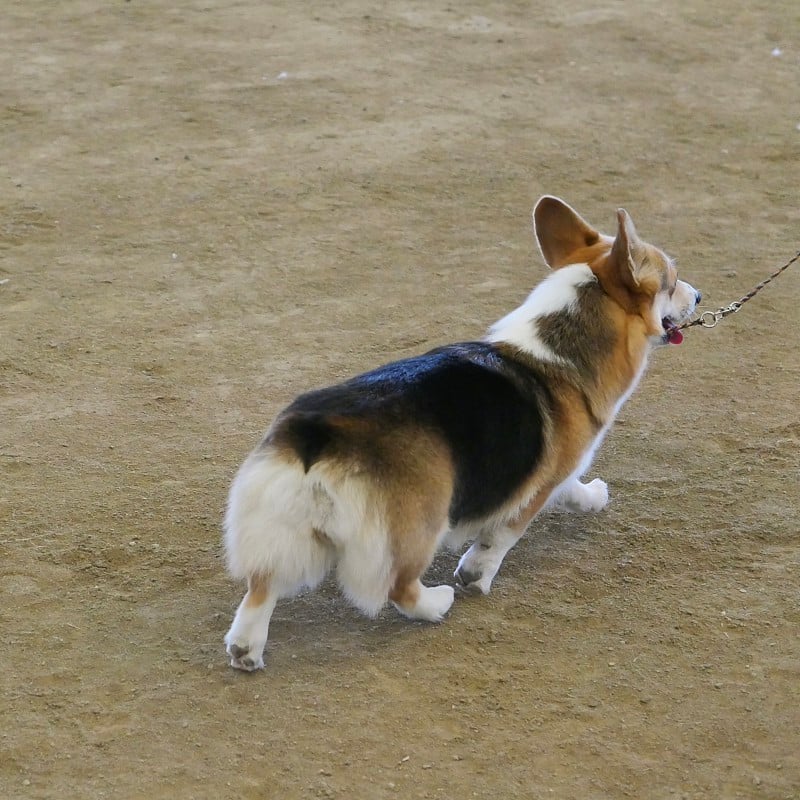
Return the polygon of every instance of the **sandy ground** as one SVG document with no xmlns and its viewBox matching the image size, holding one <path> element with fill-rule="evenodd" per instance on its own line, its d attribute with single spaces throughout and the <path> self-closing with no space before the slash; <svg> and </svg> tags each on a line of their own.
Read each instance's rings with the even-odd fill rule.
<svg viewBox="0 0 800 800">
<path fill-rule="evenodd" d="M 599 227 L 612 230 L 616 206 L 628 208 L 643 236 L 670 251 L 711 309 L 737 298 L 799 247 L 800 6 L 795 1 L 495 2 L 339 2 L 6 0 L 0 16 L 0 398 L 1 796 L 11 798 L 800 798 L 799 341 L 800 272 L 795 267 L 713 332 L 694 328 L 682 346 L 661 350 L 591 470 L 609 482 L 613 503 L 597 516 L 545 515 L 508 557 L 489 597 L 460 596 L 443 625 L 409 624 L 388 609 L 373 621 L 350 610 L 332 586 L 277 607 L 264 671 L 248 676 L 229 669 L 221 642 L 242 589 L 225 575 L 219 524 L 230 478 L 275 412 L 299 391 L 450 341 L 473 338 L 518 303 L 545 272 L 530 235 L 530 209 L 540 193 L 560 194 Z M 442 554 L 431 569 L 434 580 L 449 580 L 458 556 Z"/>
</svg>

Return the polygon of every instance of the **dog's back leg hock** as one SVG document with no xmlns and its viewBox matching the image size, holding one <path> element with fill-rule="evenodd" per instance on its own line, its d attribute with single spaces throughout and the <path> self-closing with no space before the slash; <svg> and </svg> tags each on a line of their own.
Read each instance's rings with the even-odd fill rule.
<svg viewBox="0 0 800 800">
<path fill-rule="evenodd" d="M 238 608 L 233 623 L 225 638 L 228 653 L 233 667 L 247 671 L 263 668 L 263 652 L 267 641 L 270 620 L 278 599 L 277 593 L 272 586 L 269 575 L 255 574 L 248 577 L 248 590 Z"/>
</svg>

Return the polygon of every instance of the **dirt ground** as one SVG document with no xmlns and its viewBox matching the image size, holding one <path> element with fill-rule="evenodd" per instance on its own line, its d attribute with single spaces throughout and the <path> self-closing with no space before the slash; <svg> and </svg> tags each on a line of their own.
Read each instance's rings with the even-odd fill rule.
<svg viewBox="0 0 800 800">
<path fill-rule="evenodd" d="M 589 474 L 608 480 L 613 502 L 596 517 L 547 513 L 509 555 L 488 598 L 461 595 L 441 626 L 408 623 L 388 609 L 372 621 L 351 610 L 331 586 L 277 607 L 264 671 L 250 675 L 230 670 L 221 643 L 242 589 L 225 575 L 220 544 L 220 518 L 233 472 L 277 410 L 298 392 L 451 341 L 478 338 L 545 274 L 530 233 L 530 208 L 542 192 L 561 195 L 601 229 L 612 230 L 617 205 L 629 209 L 643 237 L 666 248 L 712 309 L 736 299 L 800 247 L 799 163 L 800 5 L 793 0 L 465 2 L 339 2 L 8 0 L 0 24 L 0 470 L 0 692 L 0 796 L 11 798 L 800 798 L 800 416 L 798 412 L 800 268 L 795 267 L 713 331 L 693 329 L 682 346 L 660 350 Z M 430 569 L 434 580 L 450 581 L 458 556 L 444 553 Z"/>
</svg>

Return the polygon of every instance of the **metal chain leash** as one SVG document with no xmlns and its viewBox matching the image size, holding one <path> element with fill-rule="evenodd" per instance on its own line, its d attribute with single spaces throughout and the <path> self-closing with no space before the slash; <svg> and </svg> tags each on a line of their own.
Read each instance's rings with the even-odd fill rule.
<svg viewBox="0 0 800 800">
<path fill-rule="evenodd" d="M 743 304 L 754 297 L 758 292 L 800 258 L 800 250 L 791 259 L 758 284 L 738 301 L 733 302 L 715 311 L 705 311 L 696 319 L 682 324 L 676 328 L 682 330 L 698 325 L 707 328 L 714 328 L 719 321 L 731 314 L 738 312 Z"/>
</svg>

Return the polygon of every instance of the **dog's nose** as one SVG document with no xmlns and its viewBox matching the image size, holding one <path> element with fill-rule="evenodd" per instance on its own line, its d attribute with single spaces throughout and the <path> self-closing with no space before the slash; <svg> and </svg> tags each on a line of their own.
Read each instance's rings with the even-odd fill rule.
<svg viewBox="0 0 800 800">
<path fill-rule="evenodd" d="M 701 293 L 699 291 L 695 291 L 696 304 L 700 304 L 702 297 Z"/>
</svg>

